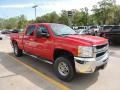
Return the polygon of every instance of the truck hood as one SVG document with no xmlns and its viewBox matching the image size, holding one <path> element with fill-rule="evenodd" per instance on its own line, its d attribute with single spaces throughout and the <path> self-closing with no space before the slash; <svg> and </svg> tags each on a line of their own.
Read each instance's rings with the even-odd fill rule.
<svg viewBox="0 0 120 90">
<path fill-rule="evenodd" d="M 71 41 L 71 43 L 74 42 L 76 43 L 86 45 L 84 44 L 89 45 L 98 45 L 103 44 L 108 42 L 108 40 L 104 38 L 96 36 L 86 35 L 69 35 L 65 37 L 64 38 Z"/>
</svg>

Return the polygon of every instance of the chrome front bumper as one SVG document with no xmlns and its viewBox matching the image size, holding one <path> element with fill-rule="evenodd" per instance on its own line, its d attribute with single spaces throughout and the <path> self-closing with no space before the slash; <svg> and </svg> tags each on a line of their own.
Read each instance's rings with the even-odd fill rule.
<svg viewBox="0 0 120 90">
<path fill-rule="evenodd" d="M 97 68 L 102 66 L 106 66 L 107 62 L 108 62 L 108 58 L 109 58 L 108 52 L 107 51 L 104 55 L 97 58 L 86 58 L 74 57 L 75 62 L 75 66 L 76 72 L 81 73 L 93 73 Z"/>
</svg>

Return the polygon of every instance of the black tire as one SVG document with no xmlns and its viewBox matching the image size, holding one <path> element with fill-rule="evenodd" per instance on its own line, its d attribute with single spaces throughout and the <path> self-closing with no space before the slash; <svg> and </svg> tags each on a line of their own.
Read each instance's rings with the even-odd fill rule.
<svg viewBox="0 0 120 90">
<path fill-rule="evenodd" d="M 69 60 L 70 59 L 64 56 L 60 56 L 62 57 L 59 57 L 55 60 L 54 65 L 54 71 L 57 77 L 62 80 L 66 82 L 68 82 L 72 81 L 75 75 L 75 71 L 74 66 Z M 59 64 L 62 64 L 60 63 L 65 63 L 67 66 L 68 70 L 67 74 L 68 73 L 67 75 L 62 75 L 59 70 Z"/>
<path fill-rule="evenodd" d="M 18 57 L 22 56 L 23 52 L 21 49 L 20 50 L 18 46 L 15 42 L 13 45 L 14 53 L 14 55 Z"/>
</svg>

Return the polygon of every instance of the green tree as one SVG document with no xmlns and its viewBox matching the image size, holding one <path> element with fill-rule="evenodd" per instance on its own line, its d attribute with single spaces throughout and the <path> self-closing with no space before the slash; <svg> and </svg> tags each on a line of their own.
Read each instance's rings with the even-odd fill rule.
<svg viewBox="0 0 120 90">
<path fill-rule="evenodd" d="M 114 8 L 114 14 L 113 17 L 114 15 L 113 24 L 120 24 L 120 6 L 119 5 L 117 6 L 118 5 L 114 6 L 113 10 Z"/>
<path fill-rule="evenodd" d="M 45 22 L 50 23 L 57 23 L 59 18 L 59 16 L 55 13 L 57 12 L 52 12 L 47 14 L 46 14 L 40 17 L 38 17 L 36 18 L 36 22 L 40 23 L 44 23 L 42 22 L 47 23 Z"/>
<path fill-rule="evenodd" d="M 92 10 L 93 12 L 93 17 L 96 23 L 99 24 L 113 24 L 115 21 L 114 20 L 116 13 L 115 15 L 115 10 L 117 10 L 115 0 L 103 0 L 99 2 L 98 1 L 98 5 L 94 5 Z"/>
<path fill-rule="evenodd" d="M 61 14 L 59 18 L 58 23 L 62 24 L 69 25 L 69 19 L 67 13 L 67 11 L 66 10 L 62 10 Z"/>
<path fill-rule="evenodd" d="M 4 20 L 4 24 L 6 29 L 13 29 L 17 27 L 18 19 L 18 17 L 14 17 Z"/>
<path fill-rule="evenodd" d="M 4 27 L 4 19 L 2 18 L 0 18 L 0 29 L 3 29 Z"/>
<path fill-rule="evenodd" d="M 26 17 L 23 15 L 21 15 L 18 19 L 17 28 L 22 29 L 25 27 L 28 22 L 27 21 Z"/>
</svg>

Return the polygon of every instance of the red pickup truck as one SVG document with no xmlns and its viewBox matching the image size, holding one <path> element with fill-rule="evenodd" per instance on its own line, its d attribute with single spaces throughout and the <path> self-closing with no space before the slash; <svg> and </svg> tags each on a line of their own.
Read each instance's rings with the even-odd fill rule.
<svg viewBox="0 0 120 90">
<path fill-rule="evenodd" d="M 11 41 L 14 51 L 15 56 L 19 56 L 18 57 L 22 55 L 23 51 L 48 61 L 52 63 L 55 74 L 62 80 L 67 81 L 71 81 L 75 75 L 76 72 L 81 73 L 92 73 L 99 69 L 103 69 L 106 65 L 107 64 L 109 55 L 108 54 L 108 40 L 103 38 L 94 36 L 86 35 L 78 35 L 74 30 L 69 27 L 65 25 L 52 23 L 35 23 L 37 24 L 32 24 L 28 25 L 24 31 L 18 34 L 11 34 Z"/>
</svg>

